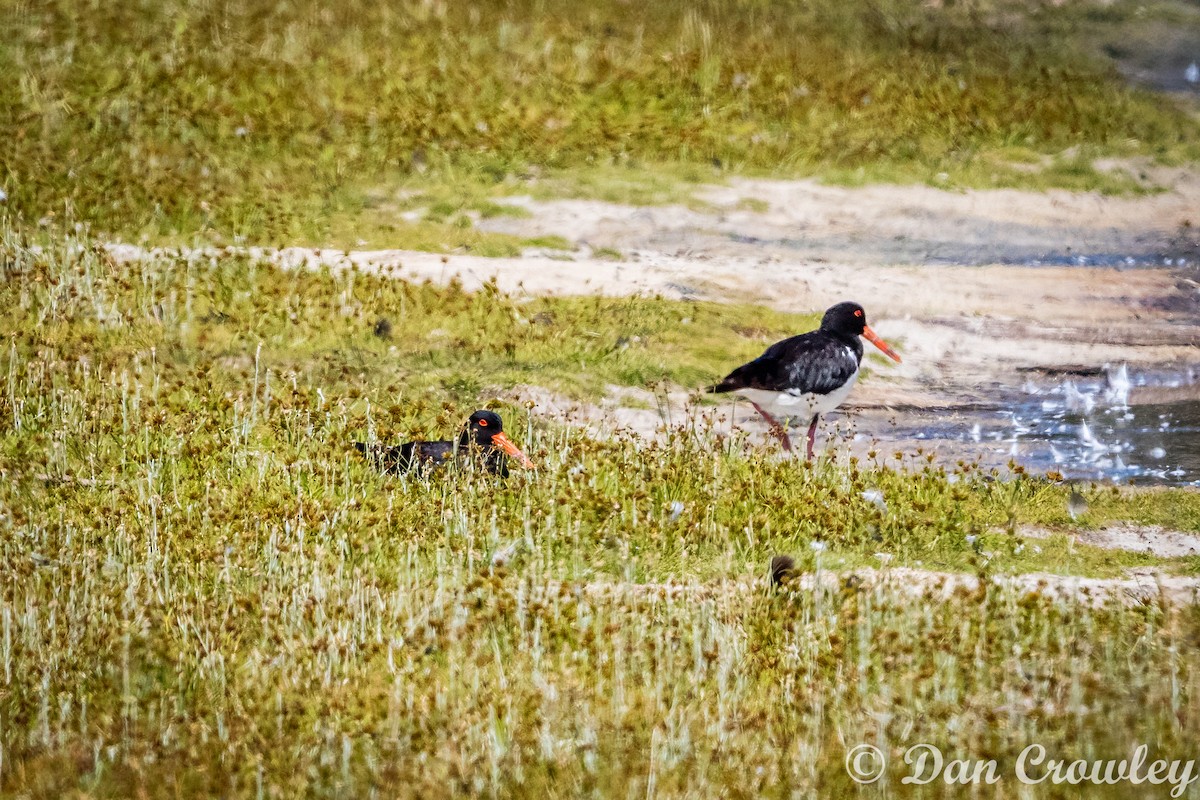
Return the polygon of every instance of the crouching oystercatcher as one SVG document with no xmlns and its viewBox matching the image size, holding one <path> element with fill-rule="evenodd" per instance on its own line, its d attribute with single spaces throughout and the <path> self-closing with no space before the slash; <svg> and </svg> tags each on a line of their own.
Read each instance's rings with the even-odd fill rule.
<svg viewBox="0 0 1200 800">
<path fill-rule="evenodd" d="M 457 441 L 417 441 L 396 445 L 384 445 L 355 442 L 355 448 L 378 468 L 389 473 L 399 473 L 423 466 L 437 467 L 453 460 L 460 464 L 477 463 L 489 473 L 508 476 L 508 456 L 516 458 L 524 468 L 532 468 L 533 462 L 504 434 L 501 418 L 493 411 L 479 410 L 473 413 L 464 425 Z"/>
<path fill-rule="evenodd" d="M 767 422 L 785 450 L 792 450 L 788 435 L 779 418 L 795 418 L 809 422 L 806 457 L 812 460 L 815 434 L 819 416 L 836 408 L 844 401 L 857 379 L 863 352 L 860 336 L 865 337 L 890 358 L 900 363 L 901 357 L 868 327 L 863 307 L 854 302 L 843 302 L 828 308 L 818 330 L 788 338 L 771 346 L 758 358 L 734 370 L 723 380 L 707 390 L 714 393 L 735 392 L 746 397 Z"/>
</svg>

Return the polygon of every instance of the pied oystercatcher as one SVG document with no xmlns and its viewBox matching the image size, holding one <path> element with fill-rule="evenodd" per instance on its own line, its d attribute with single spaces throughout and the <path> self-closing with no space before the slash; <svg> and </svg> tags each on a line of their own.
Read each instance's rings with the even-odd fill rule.
<svg viewBox="0 0 1200 800">
<path fill-rule="evenodd" d="M 806 457 L 811 460 L 819 415 L 833 410 L 842 403 L 857 380 L 863 349 L 859 336 L 865 337 L 889 357 L 900 363 L 901 357 L 868 327 L 863 307 L 854 302 L 843 302 L 828 308 L 818 330 L 788 338 L 771 346 L 758 358 L 734 370 L 723 380 L 707 390 L 714 393 L 735 392 L 747 398 L 768 423 L 785 450 L 791 451 L 791 443 L 779 418 L 798 418 L 809 422 Z"/>
<path fill-rule="evenodd" d="M 517 458 L 524 468 L 531 468 L 534 463 L 504 434 L 501 417 L 489 410 L 477 410 L 469 418 L 463 427 L 457 442 L 451 441 L 417 441 L 396 445 L 383 445 L 355 442 L 355 448 L 384 472 L 399 473 L 424 465 L 436 467 L 455 459 L 460 463 L 470 459 L 478 460 L 486 471 L 503 476 L 508 475 L 507 456 Z"/>
</svg>

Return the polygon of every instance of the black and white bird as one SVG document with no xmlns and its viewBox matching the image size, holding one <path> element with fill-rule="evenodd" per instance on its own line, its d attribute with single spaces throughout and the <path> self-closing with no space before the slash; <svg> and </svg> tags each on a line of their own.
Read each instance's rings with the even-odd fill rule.
<svg viewBox="0 0 1200 800">
<path fill-rule="evenodd" d="M 748 399 L 767 422 L 785 450 L 791 451 L 791 443 L 780 419 L 797 419 L 808 423 L 807 458 L 812 460 L 816 428 L 820 415 L 832 411 L 844 401 L 857 380 L 863 352 L 861 335 L 898 363 L 902 358 L 868 327 L 863 307 L 854 302 L 843 302 L 828 308 L 818 330 L 788 338 L 771 346 L 758 358 L 734 370 L 723 380 L 707 390 L 714 393 L 735 392 Z"/>
<path fill-rule="evenodd" d="M 388 473 L 399 473 L 423 466 L 437 467 L 452 461 L 462 464 L 473 462 L 480 464 L 487 472 L 504 476 L 508 475 L 507 457 L 514 457 L 526 468 L 532 468 L 533 462 L 504 434 L 501 418 L 493 411 L 479 410 L 473 413 L 464 425 L 457 441 L 416 441 L 395 445 L 384 445 L 355 442 L 355 448 L 378 468 Z"/>
</svg>

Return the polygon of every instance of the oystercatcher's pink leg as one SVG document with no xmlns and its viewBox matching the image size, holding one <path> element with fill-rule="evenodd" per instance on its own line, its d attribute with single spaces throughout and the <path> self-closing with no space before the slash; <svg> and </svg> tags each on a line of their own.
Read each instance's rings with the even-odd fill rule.
<svg viewBox="0 0 1200 800">
<path fill-rule="evenodd" d="M 814 442 L 819 416 L 815 415 L 809 427 L 807 439 L 807 460 L 811 461 L 814 456 Z"/>
<path fill-rule="evenodd" d="M 750 401 L 752 405 L 768 423 L 772 434 L 778 438 L 784 450 L 790 452 L 792 449 L 792 445 L 785 429 L 775 418 L 755 402 Z"/>
</svg>

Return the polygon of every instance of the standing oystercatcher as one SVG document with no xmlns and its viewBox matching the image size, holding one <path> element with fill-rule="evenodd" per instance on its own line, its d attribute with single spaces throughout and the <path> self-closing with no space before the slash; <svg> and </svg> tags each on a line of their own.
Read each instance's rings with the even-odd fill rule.
<svg viewBox="0 0 1200 800">
<path fill-rule="evenodd" d="M 746 397 L 767 422 L 785 450 L 792 450 L 787 432 L 777 418 L 798 418 L 808 421 L 807 459 L 812 460 L 815 434 L 819 415 L 833 410 L 842 403 L 857 380 L 863 349 L 859 336 L 865 337 L 889 357 L 900 363 L 901 357 L 866 325 L 865 311 L 856 302 L 842 302 L 826 310 L 819 330 L 788 338 L 771 346 L 758 358 L 734 370 L 721 382 L 707 390 L 714 393 L 735 392 Z"/>
<path fill-rule="evenodd" d="M 492 411 L 478 410 L 473 413 L 464 425 L 457 442 L 451 441 L 417 441 L 396 445 L 373 445 L 355 441 L 355 448 L 363 454 L 377 467 L 388 473 L 400 473 L 424 465 L 438 467 L 452 460 L 462 463 L 472 459 L 480 460 L 485 471 L 504 477 L 508 475 L 507 456 L 516 457 L 525 468 L 531 468 L 533 463 L 503 432 L 501 417 Z"/>
</svg>

